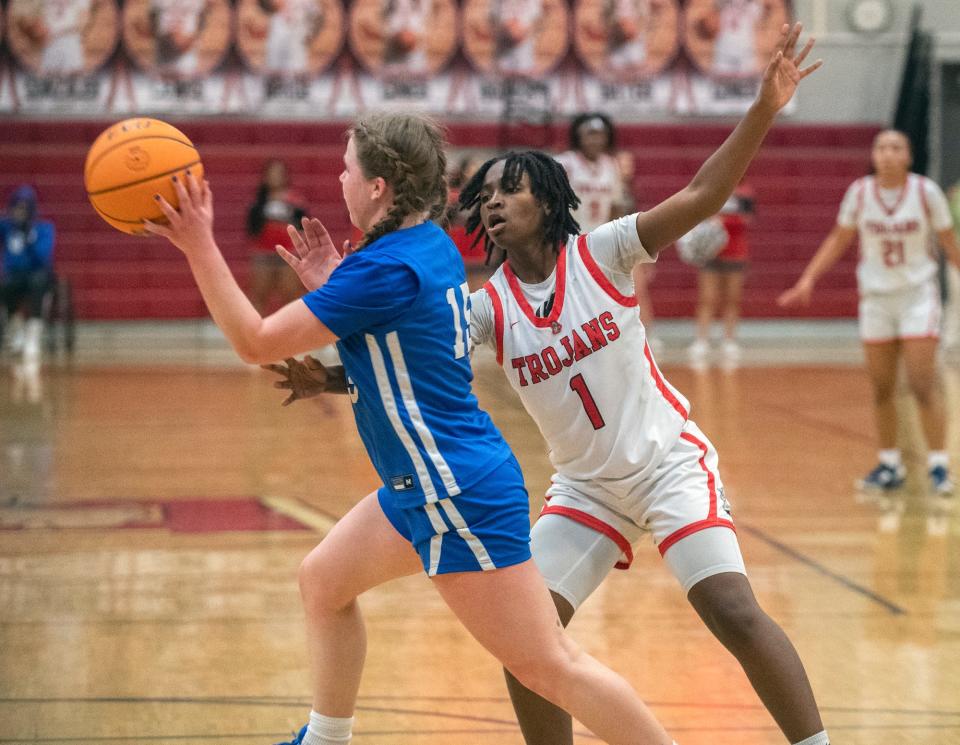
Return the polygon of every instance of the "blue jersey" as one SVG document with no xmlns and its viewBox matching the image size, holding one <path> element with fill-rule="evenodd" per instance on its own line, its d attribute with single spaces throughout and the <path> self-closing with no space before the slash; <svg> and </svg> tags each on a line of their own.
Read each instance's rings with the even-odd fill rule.
<svg viewBox="0 0 960 745">
<path fill-rule="evenodd" d="M 54 225 L 47 221 L 36 221 L 25 226 L 19 225 L 6 218 L 0 218 L 0 242 L 2 249 L 1 274 L 9 275 L 14 273 L 31 272 L 38 270 L 52 268 L 54 237 Z"/>
<path fill-rule="evenodd" d="M 357 253 L 345 257 L 323 287 L 303 297 L 310 310 L 339 338 L 337 346 L 345 369 L 359 433 L 385 486 L 390 489 L 398 506 L 409 507 L 456 496 L 510 457 L 510 449 L 486 413 L 480 409 L 471 389 L 472 373 L 469 357 L 469 294 L 462 262 L 452 241 L 438 225 L 429 222 L 387 234 Z"/>
</svg>

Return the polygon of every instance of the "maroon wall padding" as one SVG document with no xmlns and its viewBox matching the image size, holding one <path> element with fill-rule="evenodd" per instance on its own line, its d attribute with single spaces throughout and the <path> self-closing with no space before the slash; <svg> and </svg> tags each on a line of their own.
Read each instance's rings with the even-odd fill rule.
<svg viewBox="0 0 960 745">
<path fill-rule="evenodd" d="M 4 120 L 0 142 L 0 200 L 21 182 L 37 187 L 42 216 L 54 221 L 57 229 L 56 267 L 74 283 L 77 317 L 84 319 L 186 318 L 207 315 L 181 253 L 160 239 L 135 238 L 119 233 L 100 220 L 86 200 L 81 172 L 88 145 L 112 122 Z M 776 306 L 775 297 L 795 280 L 832 225 L 845 187 L 867 171 L 870 143 L 877 126 L 822 126 L 782 124 L 772 131 L 747 176 L 756 193 L 757 215 L 750 232 L 752 258 L 743 301 L 745 317 L 779 317 L 789 315 Z M 278 156 L 288 161 L 295 185 L 338 241 L 351 231 L 338 185 L 346 123 L 304 123 L 200 119 L 174 122 L 198 145 L 215 194 L 216 232 L 219 244 L 242 285 L 246 281 L 248 248 L 244 232 L 245 211 L 255 191 L 264 159 Z M 713 124 L 620 126 L 618 144 L 636 153 L 637 171 L 634 186 L 639 206 L 646 209 L 684 186 L 733 126 Z M 682 264 L 670 249 L 660 258 L 651 290 L 657 315 L 664 317 L 692 316 L 696 297 L 696 271 Z M 565 124 L 548 129 L 457 123 L 449 125 L 452 145 L 497 148 L 506 141 L 562 149 L 566 139 Z M 856 313 L 855 252 L 853 248 L 821 282 L 807 317 L 853 317 Z"/>
</svg>

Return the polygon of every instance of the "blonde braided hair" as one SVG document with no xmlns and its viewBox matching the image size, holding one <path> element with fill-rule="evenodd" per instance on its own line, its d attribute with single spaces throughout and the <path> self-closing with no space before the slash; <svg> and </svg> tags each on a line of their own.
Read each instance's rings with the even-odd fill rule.
<svg viewBox="0 0 960 745">
<path fill-rule="evenodd" d="M 394 201 L 386 216 L 368 230 L 358 246 L 358 251 L 386 234 L 397 229 L 408 216 L 428 212 L 430 220 L 444 215 L 447 200 L 446 159 L 444 134 L 440 125 L 428 117 L 415 114 L 374 113 L 359 119 L 348 133 L 353 139 L 359 164 L 366 179 L 381 177 L 393 189 Z"/>
</svg>

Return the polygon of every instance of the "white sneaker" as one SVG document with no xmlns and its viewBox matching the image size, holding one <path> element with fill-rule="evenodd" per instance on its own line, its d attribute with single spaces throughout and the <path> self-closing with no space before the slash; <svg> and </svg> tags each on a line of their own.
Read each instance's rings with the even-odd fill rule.
<svg viewBox="0 0 960 745">
<path fill-rule="evenodd" d="M 42 336 L 43 332 L 43 321 L 39 318 L 31 318 L 26 321 L 24 334 L 23 353 L 24 360 L 29 363 L 36 363 L 40 357 Z"/>
<path fill-rule="evenodd" d="M 742 350 L 735 340 L 725 340 L 721 346 L 721 354 L 725 365 L 730 366 L 736 366 L 740 361 L 742 357 Z"/>
<path fill-rule="evenodd" d="M 691 364 L 701 364 L 705 363 L 710 353 L 710 347 L 709 342 L 703 339 L 697 339 L 687 347 L 687 356 Z"/>
</svg>

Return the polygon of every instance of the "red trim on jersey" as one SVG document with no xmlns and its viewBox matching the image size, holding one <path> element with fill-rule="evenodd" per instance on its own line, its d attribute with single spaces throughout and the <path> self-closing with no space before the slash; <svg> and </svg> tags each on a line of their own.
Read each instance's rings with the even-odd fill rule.
<svg viewBox="0 0 960 745">
<path fill-rule="evenodd" d="M 878 183 L 876 178 L 873 179 L 873 184 L 874 198 L 888 216 L 893 216 L 898 210 L 904 201 L 909 191 L 912 179 L 908 173 L 906 184 L 902 187 L 893 207 L 889 206 L 882 200 Z"/>
<path fill-rule="evenodd" d="M 564 300 L 566 272 L 566 246 L 563 246 L 559 253 L 556 266 L 555 295 L 553 306 L 549 315 L 545 318 L 537 317 L 527 301 L 520 287 L 518 279 L 508 263 L 503 264 L 504 275 L 519 307 L 529 321 L 539 328 L 551 328 L 557 321 L 562 310 Z"/>
<path fill-rule="evenodd" d="M 589 251 L 587 245 L 587 234 L 581 234 L 577 240 L 578 253 L 585 266 L 597 284 L 615 301 L 624 307 L 636 307 L 638 303 L 636 296 L 626 296 L 620 293 L 611 281 L 602 271 Z"/>
<path fill-rule="evenodd" d="M 496 357 L 498 364 L 502 366 L 503 362 L 503 343 L 504 317 L 502 303 L 498 292 L 491 282 L 488 281 L 483 288 L 487 293 L 491 300 L 494 316 L 494 323 L 496 346 Z"/>
<path fill-rule="evenodd" d="M 924 212 L 927 218 L 928 222 L 930 222 L 932 228 L 932 214 L 928 203 L 924 180 L 922 177 L 917 177 L 917 181 L 919 185 L 920 196 Z"/>
<path fill-rule="evenodd" d="M 854 223 L 858 223 L 863 211 L 866 187 L 866 179 L 860 179 L 860 187 L 857 194 L 857 202 L 856 213 Z"/>
<path fill-rule="evenodd" d="M 685 422 L 690 416 L 687 411 L 669 388 L 662 377 L 654 361 L 648 344 L 645 339 L 644 349 L 644 353 L 648 362 L 650 371 L 657 388 L 671 406 L 682 416 Z"/>
<path fill-rule="evenodd" d="M 688 432 L 681 432 L 680 438 L 695 445 L 700 450 L 701 454 L 698 462 L 701 468 L 705 473 L 707 477 L 707 485 L 709 496 L 709 504 L 708 519 L 715 519 L 717 516 L 717 505 L 716 482 L 715 476 L 706 465 L 705 458 L 708 452 L 707 445 L 701 440 Z"/>
<path fill-rule="evenodd" d="M 715 518 L 700 521 L 690 524 L 676 531 L 663 540 L 658 547 L 662 557 L 667 550 L 679 541 L 688 536 L 705 529 L 715 527 L 725 527 L 731 529 L 736 533 L 736 527 L 732 522 L 719 518 Z"/>
<path fill-rule="evenodd" d="M 614 566 L 618 569 L 628 569 L 632 563 L 633 559 L 632 547 L 627 539 L 617 530 L 597 517 L 583 511 L 568 507 L 560 506 L 545 506 L 541 511 L 540 515 L 549 514 L 561 515 L 590 528 L 606 536 L 616 544 L 626 558 L 626 561 L 618 561 Z"/>
<path fill-rule="evenodd" d="M 706 464 L 705 459 L 709 449 L 706 444 L 694 435 L 685 431 L 680 434 L 680 438 L 695 445 L 700 451 L 699 465 L 706 475 L 709 498 L 709 507 L 707 519 L 692 523 L 676 531 L 668 536 L 659 544 L 658 549 L 662 555 L 679 540 L 701 530 L 712 527 L 727 527 L 737 532 L 731 521 L 717 516 L 717 506 L 716 477 Z"/>
</svg>

